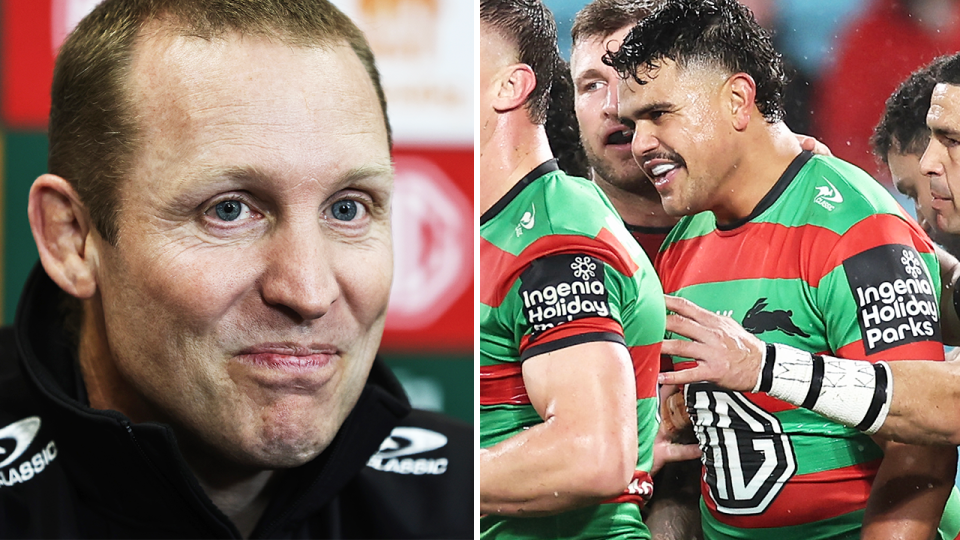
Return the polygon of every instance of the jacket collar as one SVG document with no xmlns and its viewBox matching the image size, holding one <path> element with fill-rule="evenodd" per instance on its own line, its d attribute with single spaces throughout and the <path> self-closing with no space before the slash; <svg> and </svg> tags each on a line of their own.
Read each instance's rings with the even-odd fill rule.
<svg viewBox="0 0 960 540">
<path fill-rule="evenodd" d="M 95 409 L 88 407 L 73 348 L 64 330 L 59 308 L 64 294 L 37 264 L 29 277 L 18 307 L 15 325 L 18 353 L 24 370 L 38 392 L 42 405 L 44 424 L 52 427 L 51 433 L 56 442 L 61 463 L 80 497 L 112 519 L 144 524 L 144 528 L 175 535 L 240 536 L 235 527 L 206 496 L 180 454 L 172 428 L 156 422 L 134 423 L 119 411 Z M 280 476 L 274 496 L 253 533 L 255 537 L 268 536 L 281 529 L 288 529 L 321 511 L 360 470 L 395 425 L 410 412 L 410 405 L 398 381 L 378 358 L 356 405 L 328 448 L 315 459 Z"/>
</svg>

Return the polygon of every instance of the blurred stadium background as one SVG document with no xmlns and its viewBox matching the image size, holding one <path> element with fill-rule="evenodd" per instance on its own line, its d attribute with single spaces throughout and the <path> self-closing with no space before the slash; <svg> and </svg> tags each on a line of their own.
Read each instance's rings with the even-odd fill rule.
<svg viewBox="0 0 960 540">
<path fill-rule="evenodd" d="M 396 191 L 394 206 L 395 278 L 381 354 L 398 375 L 417 407 L 445 411 L 472 423 L 473 417 L 473 42 L 474 6 L 465 0 L 334 0 L 365 32 L 376 55 L 383 79 L 395 141 Z M 100 0 L 0 0 L 0 281 L 0 324 L 12 324 L 22 284 L 38 257 L 26 216 L 27 193 L 34 179 L 46 171 L 46 126 L 53 61 L 62 39 Z"/>
</svg>

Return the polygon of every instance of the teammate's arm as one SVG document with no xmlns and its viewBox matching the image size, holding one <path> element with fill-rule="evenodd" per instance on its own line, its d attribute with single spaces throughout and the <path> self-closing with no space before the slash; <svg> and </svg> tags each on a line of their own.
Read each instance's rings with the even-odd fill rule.
<svg viewBox="0 0 960 540">
<path fill-rule="evenodd" d="M 960 446 L 960 364 L 952 362 L 919 361 L 882 363 L 883 375 L 869 362 L 823 356 L 824 366 L 845 376 L 820 379 L 821 390 L 813 411 L 852 428 L 863 423 L 866 412 L 875 411 L 878 416 L 861 429 L 889 439 L 916 444 Z M 814 355 L 778 344 L 773 360 L 768 357 L 766 345 L 730 318 L 707 311 L 684 299 L 666 296 L 666 306 L 675 313 L 667 317 L 667 330 L 691 340 L 664 340 L 662 353 L 696 359 L 697 366 L 687 370 L 660 373 L 660 383 L 679 384 L 707 381 L 732 390 L 748 392 L 758 389 L 801 407 L 813 381 Z M 791 364 L 810 367 L 802 371 L 779 369 L 776 363 L 785 361 L 787 355 Z M 878 375 L 882 378 L 889 373 L 891 379 L 878 386 Z M 768 375 L 765 387 L 764 370 Z M 848 382 L 857 386 L 845 386 Z"/>
<path fill-rule="evenodd" d="M 934 538 L 955 478 L 957 454 L 955 447 L 907 445 L 895 442 L 878 440 L 874 437 L 884 450 L 884 458 L 873 483 L 863 521 L 861 539 L 922 538 Z"/>
<path fill-rule="evenodd" d="M 623 344 L 604 341 L 580 344 L 531 357 L 523 363 L 523 380 L 532 405 L 544 421 L 496 445 L 479 451 L 477 468 L 480 488 L 480 513 L 522 516 L 546 515 L 594 504 L 621 494 L 632 478 L 638 457 L 636 381 L 629 354 Z"/>
</svg>

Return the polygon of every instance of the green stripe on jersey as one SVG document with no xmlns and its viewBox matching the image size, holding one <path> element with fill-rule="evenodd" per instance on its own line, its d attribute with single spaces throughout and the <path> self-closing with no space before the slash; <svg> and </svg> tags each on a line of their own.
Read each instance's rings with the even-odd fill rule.
<svg viewBox="0 0 960 540">
<path fill-rule="evenodd" d="M 640 518 L 639 508 L 634 504 L 625 503 L 621 504 L 606 504 L 565 512 L 554 516 L 513 519 L 489 515 L 480 518 L 481 539 L 519 540 L 577 539 L 582 540 L 620 539 L 625 540 L 647 540 L 651 538 L 649 531 Z"/>
</svg>

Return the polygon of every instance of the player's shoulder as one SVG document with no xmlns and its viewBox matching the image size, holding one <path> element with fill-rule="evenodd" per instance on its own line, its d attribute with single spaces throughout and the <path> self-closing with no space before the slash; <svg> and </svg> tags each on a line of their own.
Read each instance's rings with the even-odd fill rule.
<svg viewBox="0 0 960 540">
<path fill-rule="evenodd" d="M 887 215 L 894 218 L 894 222 L 905 221 L 903 210 L 886 188 L 866 172 L 852 164 L 835 157 L 815 155 L 801 169 L 788 191 L 790 207 L 803 209 L 801 220 L 809 224 L 830 229 L 840 234 L 870 216 Z"/>
<path fill-rule="evenodd" d="M 560 171 L 556 171 L 541 178 L 535 193 L 540 198 L 546 221 L 553 234 L 580 234 L 594 236 L 603 228 L 609 228 L 613 222 L 620 228 L 625 228 L 618 214 L 600 188 L 592 181 L 582 178 L 568 175 Z"/>
</svg>

